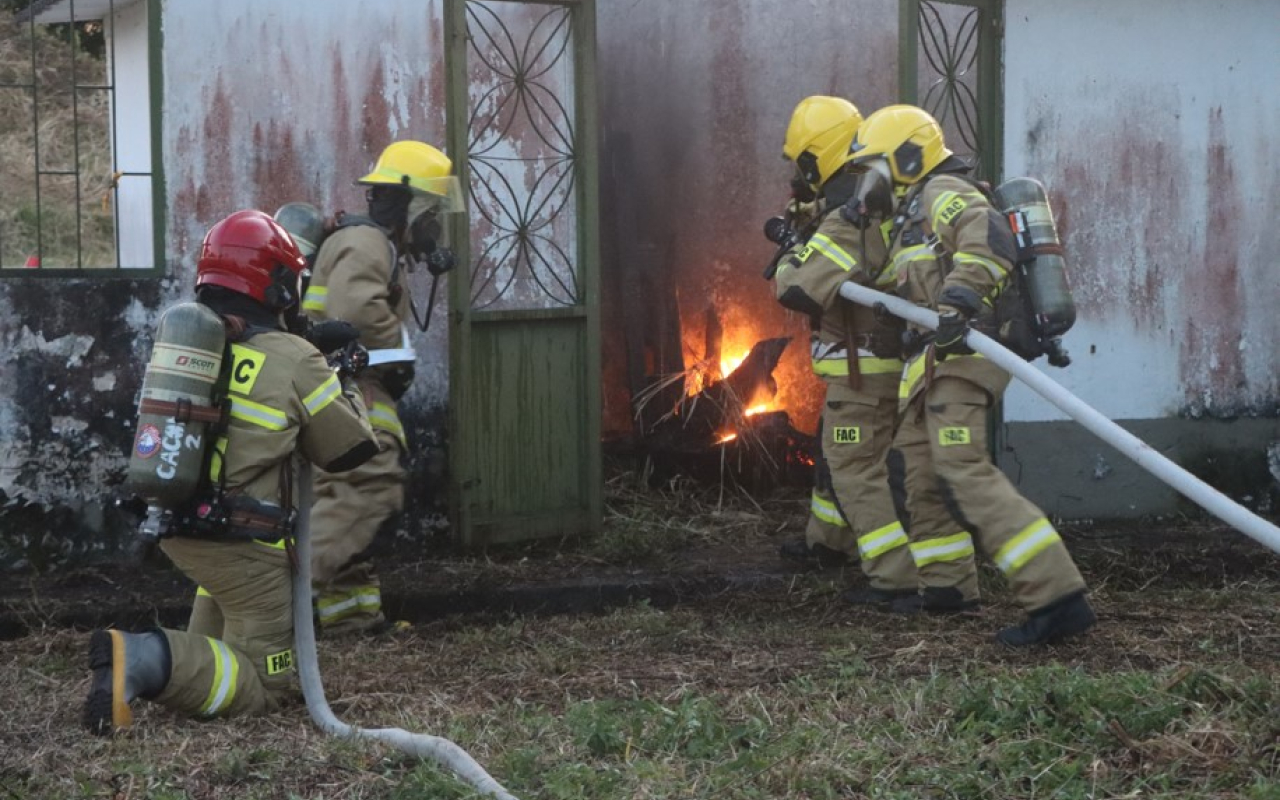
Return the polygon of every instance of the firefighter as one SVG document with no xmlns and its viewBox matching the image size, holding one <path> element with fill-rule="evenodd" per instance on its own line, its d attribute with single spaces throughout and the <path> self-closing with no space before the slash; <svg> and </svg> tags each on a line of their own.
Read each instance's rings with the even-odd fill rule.
<svg viewBox="0 0 1280 800">
<path fill-rule="evenodd" d="M 179 712 L 205 717 L 257 714 L 273 710 L 293 683 L 291 568 L 293 459 L 295 452 L 333 473 L 354 468 L 377 453 L 377 445 L 356 389 L 307 342 L 283 330 L 282 312 L 299 302 L 303 257 L 287 233 L 265 213 L 240 210 L 213 226 L 205 237 L 197 267 L 196 300 L 220 317 L 227 333 L 223 369 L 226 421 L 205 454 L 190 501 L 175 509 L 174 524 L 159 546 L 178 568 L 201 587 L 201 593 L 221 617 L 219 636 L 165 629 L 136 633 L 100 629 L 89 637 L 89 665 L 93 674 L 82 720 L 93 733 L 108 734 L 132 724 L 131 702 L 138 698 L 152 700 Z M 354 372 L 360 359 L 354 353 L 344 369 Z"/>
<path fill-rule="evenodd" d="M 316 474 L 316 500 L 312 510 L 313 550 L 312 564 L 317 616 L 322 631 L 330 633 L 377 631 L 385 627 L 379 583 L 369 552 L 379 528 L 394 522 L 403 509 L 407 440 L 396 406 L 413 381 L 415 353 L 409 339 L 410 302 L 402 259 L 427 259 L 429 267 L 444 250 L 438 246 L 442 213 L 461 210 L 460 193 L 450 160 L 435 147 L 418 141 L 396 141 L 384 149 L 371 172 L 356 182 L 366 187 L 367 216 L 341 214 L 320 248 L 303 305 L 309 318 L 318 321 L 341 319 L 356 325 L 371 364 L 358 379 L 379 444 L 379 454 L 359 468 L 340 474 Z"/>
<path fill-rule="evenodd" d="M 907 545 L 908 540 L 891 495 L 887 457 L 896 418 L 897 378 L 901 370 L 900 331 L 870 311 L 841 299 L 837 290 L 847 280 L 884 288 L 892 279 L 879 272 L 887 248 L 879 230 L 856 229 L 836 213 L 849 197 L 856 178 L 846 169 L 850 145 L 863 119 L 855 106 L 845 99 L 814 95 L 803 100 L 793 112 L 784 143 L 784 157 L 796 165 L 800 182 L 811 191 L 821 208 L 808 236 L 783 258 L 775 275 L 778 302 L 811 318 L 812 367 L 827 385 L 819 430 L 823 463 L 818 468 L 819 482 L 812 495 L 810 534 L 825 530 L 825 547 L 860 556 L 869 586 L 845 592 L 843 598 L 854 604 L 881 607 L 917 593 L 917 578 Z"/>
<path fill-rule="evenodd" d="M 1009 374 L 964 346 L 964 333 L 969 325 L 988 326 L 994 299 L 1007 283 L 1016 249 L 1008 222 L 991 206 L 980 185 L 964 177 L 969 167 L 947 149 L 940 126 L 927 112 L 913 106 L 895 105 L 876 111 L 861 126 L 852 147 L 851 165 L 858 173 L 856 190 L 840 214 L 854 227 L 871 232 L 889 225 L 890 257 L 884 275 L 896 282 L 896 294 L 940 314 L 936 336 L 921 330 L 909 330 L 907 360 L 899 389 L 901 421 L 894 445 L 905 457 L 911 548 L 921 581 L 920 595 L 894 603 L 898 611 L 956 612 L 980 601 L 973 537 L 1002 570 L 1028 616 L 1023 624 L 999 631 L 997 641 L 1013 647 L 1056 641 L 1085 631 L 1097 621 L 1086 599 L 1086 585 L 1057 531 L 1040 509 L 1023 497 L 989 458 L 986 417 L 1009 383 Z"/>
</svg>

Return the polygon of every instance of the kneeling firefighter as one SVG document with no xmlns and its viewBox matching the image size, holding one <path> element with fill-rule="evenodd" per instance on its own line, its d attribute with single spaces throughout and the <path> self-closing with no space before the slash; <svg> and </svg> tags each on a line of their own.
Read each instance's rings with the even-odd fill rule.
<svg viewBox="0 0 1280 800">
<path fill-rule="evenodd" d="M 313 552 L 312 564 L 317 616 L 323 633 L 375 631 L 385 626 L 379 583 L 369 552 L 379 530 L 403 511 L 407 439 L 396 405 L 413 383 L 415 354 L 409 339 L 409 314 L 416 314 L 404 274 L 421 262 L 436 277 L 452 268 L 453 254 L 440 244 L 443 214 L 463 210 L 460 188 L 449 158 L 437 148 L 419 141 L 398 141 L 385 148 L 372 171 L 356 182 L 366 186 L 367 216 L 342 213 L 320 247 L 303 306 L 310 320 L 346 320 L 358 329 L 360 343 L 369 350 L 369 367 L 358 379 L 379 444 L 379 454 L 358 469 L 340 474 L 319 471 L 315 479 L 315 500 L 311 516 Z"/>
<path fill-rule="evenodd" d="M 174 306 L 163 317 L 143 388 L 139 427 L 130 462 L 129 480 L 153 505 L 144 530 L 160 537 L 160 548 L 200 589 L 204 601 L 214 604 L 223 621 L 218 636 L 165 629 L 136 633 L 100 629 L 89 637 L 89 667 L 94 671 L 82 721 L 94 733 L 107 734 L 132 724 L 131 702 L 142 697 L 183 713 L 207 717 L 263 713 L 272 710 L 293 683 L 291 574 L 290 559 L 295 511 L 292 500 L 294 453 L 334 473 L 355 468 L 378 452 L 361 400 L 346 377 L 363 365 L 363 351 L 348 349 L 334 369 L 311 343 L 285 331 L 281 314 L 299 302 L 304 259 L 289 235 L 265 213 L 240 210 L 213 226 L 204 239 L 197 267 L 196 302 Z M 180 390 L 204 385 L 203 397 Z"/>
<path fill-rule="evenodd" d="M 829 529 L 848 531 L 826 547 L 859 555 L 870 586 L 843 594 L 847 602 L 880 607 L 917 592 L 916 573 L 891 493 L 888 455 L 896 418 L 897 379 L 900 372 L 900 327 L 838 296 L 839 285 L 850 280 L 875 287 L 892 286 L 893 276 L 882 271 L 887 247 L 880 230 L 857 229 L 837 213 L 849 197 L 856 179 L 847 169 L 849 148 L 863 119 L 854 104 L 837 97 L 815 96 L 804 99 L 793 112 L 784 143 L 784 157 L 795 163 L 801 184 L 812 192 L 820 209 L 810 234 L 783 256 L 775 273 L 778 302 L 811 318 L 812 369 L 827 385 L 819 433 L 822 447 L 819 480 L 811 501 L 811 516 Z"/>
<path fill-rule="evenodd" d="M 995 309 L 999 296 L 1010 287 L 1018 249 L 1008 220 L 992 206 L 983 187 L 965 176 L 969 167 L 946 147 L 941 127 L 925 110 L 898 105 L 880 109 L 865 120 L 854 140 L 850 164 L 858 171 L 857 188 L 840 213 L 854 228 L 875 231 L 889 225 L 890 255 L 886 271 L 896 276 L 896 295 L 940 314 L 936 337 L 927 330 L 910 330 L 906 367 L 899 389 L 902 418 L 893 444 L 905 458 L 911 549 L 920 575 L 921 595 L 894 604 L 902 611 L 955 612 L 979 603 L 978 580 L 974 562 L 973 537 L 1002 570 L 1029 617 L 1024 623 L 998 632 L 997 641 L 1013 647 L 1051 642 L 1086 631 L 1096 619 L 1085 597 L 1086 585 L 1057 531 L 1039 508 L 1022 496 L 989 457 L 986 415 L 1008 385 L 1010 374 L 964 346 L 965 331 L 970 322 L 995 334 Z"/>
</svg>

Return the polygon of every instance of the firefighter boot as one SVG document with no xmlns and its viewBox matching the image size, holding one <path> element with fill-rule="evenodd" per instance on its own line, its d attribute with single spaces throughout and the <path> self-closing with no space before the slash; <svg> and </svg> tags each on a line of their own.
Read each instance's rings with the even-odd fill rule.
<svg viewBox="0 0 1280 800">
<path fill-rule="evenodd" d="M 966 599 L 958 588 L 952 587 L 924 587 L 920 593 L 897 599 L 892 603 L 890 610 L 895 613 L 911 615 L 920 613 L 943 614 L 953 614 L 976 608 L 980 605 L 979 599 Z"/>
<path fill-rule="evenodd" d="M 811 544 L 804 539 L 796 539 L 782 544 L 779 548 L 779 554 L 782 558 L 801 562 L 816 561 L 820 568 L 827 569 L 843 565 L 849 563 L 849 557 L 844 553 L 819 542 Z"/>
<path fill-rule="evenodd" d="M 851 604 L 855 605 L 889 607 L 903 599 L 908 599 L 916 594 L 916 589 L 887 589 L 871 587 L 855 590 L 851 589 L 842 593 L 841 598 Z"/>
<path fill-rule="evenodd" d="M 132 725 L 131 701 L 140 697 L 146 699 L 158 695 L 168 683 L 170 672 L 170 657 L 167 640 L 161 632 L 134 634 L 111 629 L 94 631 L 89 641 L 89 666 L 93 673 L 89 692 L 83 712 L 83 723 L 93 734 L 108 735 Z"/>
<path fill-rule="evenodd" d="M 1086 631 L 1096 623 L 1096 616 L 1082 591 L 1071 594 L 1029 614 L 1028 618 L 1023 624 L 1003 629 L 996 636 L 997 642 L 1012 647 L 1022 647 L 1040 644 L 1051 644 Z"/>
</svg>

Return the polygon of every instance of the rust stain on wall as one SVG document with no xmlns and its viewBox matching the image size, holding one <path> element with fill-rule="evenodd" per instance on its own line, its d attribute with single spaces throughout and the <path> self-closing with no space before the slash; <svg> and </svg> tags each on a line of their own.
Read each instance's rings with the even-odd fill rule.
<svg viewBox="0 0 1280 800">
<path fill-rule="evenodd" d="M 1212 412 L 1225 404 L 1232 404 L 1237 394 L 1246 385 L 1242 352 L 1242 325 L 1245 319 L 1240 272 L 1240 220 L 1244 209 L 1234 173 L 1232 150 L 1226 138 L 1222 107 L 1210 109 L 1208 123 L 1209 137 L 1205 181 L 1208 193 L 1207 220 L 1203 251 L 1198 259 L 1191 253 L 1181 297 L 1186 324 L 1181 344 L 1180 369 L 1187 404 L 1193 412 Z"/>
</svg>

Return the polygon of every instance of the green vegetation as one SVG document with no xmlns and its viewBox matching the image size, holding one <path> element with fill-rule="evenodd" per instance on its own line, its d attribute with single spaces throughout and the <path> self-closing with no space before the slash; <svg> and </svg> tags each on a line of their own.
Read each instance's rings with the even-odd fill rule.
<svg viewBox="0 0 1280 800">
<path fill-rule="evenodd" d="M 112 170 L 109 97 L 106 91 L 73 87 L 90 85 L 101 86 L 109 82 L 106 61 L 102 54 L 100 26 L 33 26 L 15 23 L 10 12 L 0 7 L 0 188 L 0 267 L 21 267 L 38 253 L 43 266 L 113 266 L 116 262 L 111 194 Z M 41 171 L 52 174 L 36 175 L 36 150 Z"/>
</svg>

